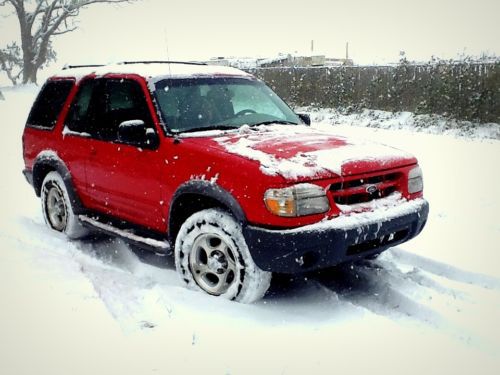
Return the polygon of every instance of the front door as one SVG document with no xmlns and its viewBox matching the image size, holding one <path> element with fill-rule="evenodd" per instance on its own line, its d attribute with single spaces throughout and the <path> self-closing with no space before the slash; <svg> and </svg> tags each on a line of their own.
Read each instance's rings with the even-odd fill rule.
<svg viewBox="0 0 500 375">
<path fill-rule="evenodd" d="M 144 90 L 138 81 L 131 79 L 102 79 L 96 114 L 96 123 L 93 136 L 95 140 L 90 149 L 90 156 L 86 166 L 87 185 L 89 193 L 96 208 L 107 213 L 144 226 L 159 230 L 163 230 L 165 226 L 161 206 L 161 196 L 160 181 L 162 165 L 159 161 L 159 154 L 155 147 L 144 146 L 140 147 L 121 143 L 118 138 L 118 128 L 121 123 L 132 120 L 143 120 L 149 132 L 156 132 L 146 99 Z"/>
<path fill-rule="evenodd" d="M 145 92 L 139 81 L 132 79 L 112 79 L 104 78 L 86 80 L 80 84 L 79 90 L 70 110 L 66 123 L 65 136 L 65 144 L 71 157 L 65 157 L 69 164 L 81 163 L 85 165 L 85 183 L 78 186 L 85 186 L 80 193 L 82 201 L 87 208 L 129 221 L 153 229 L 162 231 L 166 230 L 165 215 L 162 211 L 160 180 L 162 163 L 159 162 L 159 153 L 155 145 L 139 147 L 121 142 L 118 137 L 118 127 L 122 122 L 132 120 L 143 120 L 148 132 L 157 133 L 148 106 Z"/>
</svg>

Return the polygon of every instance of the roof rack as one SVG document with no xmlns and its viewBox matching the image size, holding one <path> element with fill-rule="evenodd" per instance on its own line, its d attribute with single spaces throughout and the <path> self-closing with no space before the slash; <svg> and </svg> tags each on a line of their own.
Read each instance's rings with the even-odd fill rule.
<svg viewBox="0 0 500 375">
<path fill-rule="evenodd" d="M 61 69 L 65 70 L 75 68 L 86 68 L 101 67 L 105 65 L 101 64 L 87 64 L 85 65 L 66 65 Z"/>
<path fill-rule="evenodd" d="M 177 64 L 196 65 L 207 65 L 207 64 L 203 62 L 189 61 L 172 61 L 164 60 L 166 61 L 158 60 L 154 60 L 150 61 L 125 61 L 118 63 L 127 65 L 132 64 Z"/>
</svg>

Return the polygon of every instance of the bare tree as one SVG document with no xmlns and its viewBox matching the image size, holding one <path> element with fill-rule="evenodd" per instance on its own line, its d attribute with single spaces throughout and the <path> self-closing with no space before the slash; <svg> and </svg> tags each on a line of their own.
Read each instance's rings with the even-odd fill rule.
<svg viewBox="0 0 500 375">
<path fill-rule="evenodd" d="M 53 37 L 73 31 L 77 28 L 75 21 L 81 9 L 90 5 L 100 3 L 127 3 L 135 0 L 0 0 L 0 6 L 8 5 L 14 8 L 14 13 L 19 20 L 21 47 L 15 42 L 0 50 L 0 69 L 5 71 L 10 80 L 16 85 L 21 78 L 23 83 L 31 82 L 36 83 L 37 79 L 37 72 L 51 61 L 54 61 L 56 56 L 51 43 Z"/>
<path fill-rule="evenodd" d="M 0 69 L 6 72 L 7 75 L 14 85 L 16 85 L 20 76 L 22 72 L 22 61 L 20 48 L 15 41 L 3 49 L 0 49 Z"/>
</svg>

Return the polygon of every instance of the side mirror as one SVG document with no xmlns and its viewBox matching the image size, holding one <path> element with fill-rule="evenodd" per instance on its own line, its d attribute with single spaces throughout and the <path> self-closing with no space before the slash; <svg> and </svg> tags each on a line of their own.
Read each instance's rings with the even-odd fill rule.
<svg viewBox="0 0 500 375">
<path fill-rule="evenodd" d="M 312 124 L 311 123 L 310 115 L 308 114 L 302 113 L 298 113 L 300 114 L 297 114 L 304 124 L 308 125 Z"/>
<path fill-rule="evenodd" d="M 120 124 L 118 128 L 118 140 L 126 144 L 133 145 L 140 147 L 156 148 L 158 144 L 158 138 L 156 134 L 153 129 L 147 128 L 143 120 L 137 120 L 133 120 L 125 121 Z"/>
</svg>

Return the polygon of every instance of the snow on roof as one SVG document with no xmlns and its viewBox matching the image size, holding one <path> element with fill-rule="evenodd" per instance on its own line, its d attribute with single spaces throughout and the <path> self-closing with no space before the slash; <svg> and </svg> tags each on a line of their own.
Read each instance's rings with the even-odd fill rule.
<svg viewBox="0 0 500 375">
<path fill-rule="evenodd" d="M 54 76 L 59 77 L 73 77 L 78 80 L 90 74 L 94 74 L 98 76 L 103 76 L 107 74 L 137 74 L 154 83 L 162 79 L 171 78 L 183 78 L 205 76 L 203 77 L 218 76 L 227 76 L 252 77 L 250 74 L 235 68 L 222 66 L 184 63 L 119 63 L 110 65 L 83 67 L 75 67 L 63 70 Z"/>
</svg>

